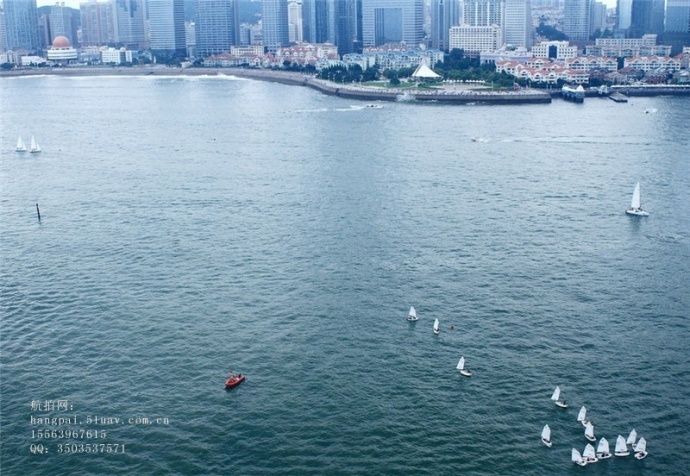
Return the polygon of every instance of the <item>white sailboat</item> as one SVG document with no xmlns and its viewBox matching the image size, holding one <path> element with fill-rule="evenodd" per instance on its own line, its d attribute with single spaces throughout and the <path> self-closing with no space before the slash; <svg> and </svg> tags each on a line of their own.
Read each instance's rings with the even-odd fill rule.
<svg viewBox="0 0 690 476">
<path fill-rule="evenodd" d="M 541 434 L 541 440 L 547 447 L 551 447 L 552 446 L 551 437 L 551 431 L 549 426 L 548 424 L 544 426 L 544 427 Z"/>
<path fill-rule="evenodd" d="M 641 437 L 637 444 L 634 448 L 635 454 L 635 458 L 639 460 L 640 460 L 646 457 L 648 453 L 647 454 L 646 447 L 646 442 L 645 438 Z"/>
<path fill-rule="evenodd" d="M 23 140 L 21 136 L 19 136 L 17 140 L 16 151 L 19 152 L 25 152 L 27 149 Z"/>
<path fill-rule="evenodd" d="M 637 433 L 635 429 L 633 429 L 630 433 L 626 441 L 626 445 L 631 445 L 631 448 L 634 450 L 637 437 Z"/>
<path fill-rule="evenodd" d="M 555 403 L 558 406 L 562 408 L 567 408 L 568 406 L 565 400 L 561 401 L 560 400 L 560 391 L 561 393 L 559 386 L 557 386 L 552 395 L 551 398 Z"/>
<path fill-rule="evenodd" d="M 434 334 L 436 334 L 438 335 L 440 331 L 439 322 L 438 318 L 436 318 L 434 322 L 433 329 Z"/>
<path fill-rule="evenodd" d="M 581 466 L 585 466 L 587 463 L 586 459 L 583 458 L 579 452 L 579 451 L 574 448 L 573 447 L 571 454 L 571 458 L 573 462 Z"/>
<path fill-rule="evenodd" d="M 30 152 L 31 153 L 36 153 L 41 152 L 41 148 L 40 147 L 35 139 L 36 138 L 32 135 L 31 139 Z"/>
<path fill-rule="evenodd" d="M 608 441 L 604 438 L 601 438 L 598 445 L 596 455 L 598 459 L 606 459 L 611 457 L 612 456 L 609 449 L 609 445 Z"/>
<path fill-rule="evenodd" d="M 587 444 L 584 451 L 583 452 L 582 456 L 586 461 L 588 463 L 594 463 L 598 461 L 598 458 L 596 457 L 594 448 L 591 444 Z"/>
<path fill-rule="evenodd" d="M 649 213 L 641 209 L 641 200 L 640 183 L 638 182 L 635 187 L 632 198 L 631 202 L 631 206 L 626 211 L 627 214 L 638 216 L 648 216 Z"/>
<path fill-rule="evenodd" d="M 577 421 L 581 422 L 583 426 L 586 426 L 588 422 L 585 420 L 586 416 L 586 410 L 585 406 L 582 406 L 578 414 Z"/>
<path fill-rule="evenodd" d="M 471 377 L 472 374 L 470 370 L 464 368 L 465 362 L 464 356 L 462 356 L 459 361 L 456 368 L 459 370 L 462 375 L 467 377 Z"/>
<path fill-rule="evenodd" d="M 415 308 L 413 307 L 411 307 L 408 314 L 407 320 L 410 321 L 417 321 L 418 319 Z"/>
<path fill-rule="evenodd" d="M 620 435 L 618 435 L 616 442 L 616 444 L 614 454 L 616 456 L 627 456 L 631 453 L 628 450 L 626 442 L 624 438 Z"/>
<path fill-rule="evenodd" d="M 587 424 L 585 428 L 585 436 L 589 442 L 595 442 L 596 440 L 595 436 L 594 435 L 594 428 L 591 422 L 587 422 Z"/>
</svg>

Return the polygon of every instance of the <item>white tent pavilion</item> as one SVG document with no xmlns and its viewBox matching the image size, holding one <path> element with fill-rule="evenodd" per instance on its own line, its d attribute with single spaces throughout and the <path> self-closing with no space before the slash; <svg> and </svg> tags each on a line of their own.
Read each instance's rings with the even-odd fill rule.
<svg viewBox="0 0 690 476">
<path fill-rule="evenodd" d="M 416 80 L 433 79 L 441 78 L 441 76 L 436 73 L 428 67 L 425 60 L 423 60 L 412 75 L 412 78 Z"/>
</svg>

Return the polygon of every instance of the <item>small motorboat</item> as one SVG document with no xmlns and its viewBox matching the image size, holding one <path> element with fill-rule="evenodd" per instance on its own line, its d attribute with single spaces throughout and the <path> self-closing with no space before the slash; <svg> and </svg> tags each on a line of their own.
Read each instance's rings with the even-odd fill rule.
<svg viewBox="0 0 690 476">
<path fill-rule="evenodd" d="M 245 379 L 245 376 L 242 374 L 231 374 L 229 378 L 226 380 L 225 384 L 225 388 L 228 389 L 233 388 L 237 386 L 242 383 Z"/>
</svg>

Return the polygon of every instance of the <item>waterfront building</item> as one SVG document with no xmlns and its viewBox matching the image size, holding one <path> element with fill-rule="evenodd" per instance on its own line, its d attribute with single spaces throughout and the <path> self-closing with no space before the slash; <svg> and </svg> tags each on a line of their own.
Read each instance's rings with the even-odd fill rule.
<svg viewBox="0 0 690 476">
<path fill-rule="evenodd" d="M 496 73 L 504 72 L 517 78 L 539 83 L 555 84 L 560 80 L 573 84 L 581 84 L 588 83 L 590 75 L 589 72 L 570 69 L 559 63 L 546 61 L 544 62 L 538 61 L 534 64 L 527 64 L 516 62 L 504 61 L 496 62 Z"/>
<path fill-rule="evenodd" d="M 424 0 L 362 0 L 362 39 L 364 48 L 379 46 L 389 43 L 405 42 L 409 47 L 418 47 L 422 42 L 424 32 L 423 28 L 424 20 Z"/>
<path fill-rule="evenodd" d="M 681 59 L 670 57 L 648 56 L 650 57 L 640 57 L 626 58 L 624 61 L 624 68 L 631 68 L 646 72 L 662 71 L 671 72 L 679 71 L 681 68 Z"/>
<path fill-rule="evenodd" d="M 143 0 L 113 0 L 112 3 L 113 10 L 114 42 L 133 47 L 134 48 L 144 48 L 148 46 L 145 35 L 144 26 L 144 7 Z"/>
<path fill-rule="evenodd" d="M 6 48 L 10 50 L 21 50 L 34 53 L 38 52 L 40 48 L 39 41 L 39 26 L 36 0 L 4 0 L 3 3 L 6 37 Z"/>
<path fill-rule="evenodd" d="M 196 0 L 196 19 L 195 24 L 196 46 L 196 54 L 201 57 L 210 56 L 229 51 L 232 46 L 241 44 L 240 38 L 239 13 L 239 0 Z"/>
<path fill-rule="evenodd" d="M 270 52 L 275 52 L 278 48 L 289 45 L 288 18 L 287 0 L 262 0 L 262 15 L 263 37 L 263 43 L 266 50 Z"/>
<path fill-rule="evenodd" d="M 523 47 L 515 48 L 508 48 L 505 45 L 501 48 L 494 51 L 486 51 L 480 53 L 480 64 L 492 63 L 496 63 L 500 61 L 508 61 L 520 63 L 524 63 L 531 59 L 532 59 L 532 53 L 527 49 Z"/>
<path fill-rule="evenodd" d="M 503 39 L 504 44 L 519 47 L 532 48 L 533 28 L 531 18 L 531 4 L 530 0 L 505 0 L 504 30 Z"/>
<path fill-rule="evenodd" d="M 451 26 L 457 26 L 461 24 L 462 10 L 460 0 L 432 0 L 430 13 L 431 19 L 431 43 L 432 47 L 442 50 L 449 51 L 449 34 Z"/>
<path fill-rule="evenodd" d="M 185 41 L 187 53 L 187 57 L 196 57 L 196 25 L 194 21 L 185 21 Z"/>
<path fill-rule="evenodd" d="M 599 38 L 595 40 L 595 45 L 589 45 L 585 48 L 587 56 L 631 57 L 638 56 L 670 56 L 672 47 L 669 45 L 657 45 L 657 34 L 647 34 L 640 38 Z"/>
<path fill-rule="evenodd" d="M 578 56 L 578 50 L 577 46 L 570 46 L 569 42 L 565 41 L 550 41 L 546 42 L 542 42 L 532 47 L 532 56 L 534 57 L 547 58 L 559 60 L 563 60 Z"/>
<path fill-rule="evenodd" d="M 108 48 L 101 50 L 101 63 L 108 64 L 119 65 L 123 63 L 132 63 L 133 58 L 132 51 L 125 48 Z"/>
<path fill-rule="evenodd" d="M 64 36 L 58 36 L 53 40 L 52 45 L 46 52 L 48 60 L 57 63 L 66 64 L 77 59 L 78 55 L 77 50 L 71 46 L 69 39 Z"/>
<path fill-rule="evenodd" d="M 599 57 L 579 56 L 578 57 L 566 59 L 563 64 L 568 68 L 573 70 L 590 72 L 594 70 L 616 71 L 618 68 L 618 63 L 616 58 Z"/>
<path fill-rule="evenodd" d="M 564 7 L 563 32 L 567 35 L 570 40 L 574 42 L 583 41 L 587 41 L 590 36 L 591 4 L 591 0 L 565 0 Z"/>
<path fill-rule="evenodd" d="M 460 25 L 451 27 L 449 43 L 450 49 L 462 49 L 469 55 L 477 56 L 484 51 L 494 51 L 503 45 L 502 33 L 502 29 L 499 25 L 481 26 Z"/>
<path fill-rule="evenodd" d="M 82 34 L 81 41 L 81 45 L 101 45 L 114 42 L 114 12 L 112 6 L 108 3 L 95 0 L 90 0 L 86 3 L 80 3 L 80 18 Z"/>
<path fill-rule="evenodd" d="M 182 57 L 186 56 L 185 28 L 184 15 L 184 0 L 148 0 L 150 41 L 150 48 L 152 52 L 162 54 Z"/>
</svg>

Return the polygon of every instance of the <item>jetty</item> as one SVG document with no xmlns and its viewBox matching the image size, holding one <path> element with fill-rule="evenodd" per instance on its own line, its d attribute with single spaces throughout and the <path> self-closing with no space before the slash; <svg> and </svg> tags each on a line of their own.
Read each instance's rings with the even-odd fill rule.
<svg viewBox="0 0 690 476">
<path fill-rule="evenodd" d="M 623 94 L 617 91 L 611 93 L 608 97 L 615 102 L 620 103 L 627 103 L 628 101 L 628 97 Z"/>
</svg>

